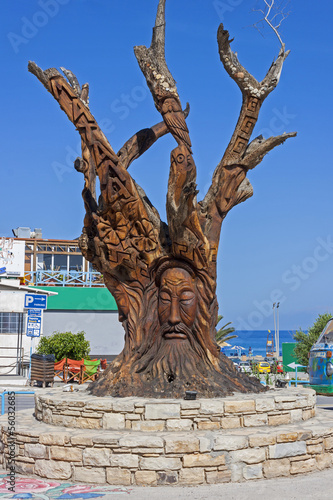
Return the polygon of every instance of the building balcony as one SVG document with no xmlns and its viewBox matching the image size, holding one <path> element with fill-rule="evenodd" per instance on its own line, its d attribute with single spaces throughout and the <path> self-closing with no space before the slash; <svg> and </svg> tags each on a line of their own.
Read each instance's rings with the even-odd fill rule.
<svg viewBox="0 0 333 500">
<path fill-rule="evenodd" d="M 103 277 L 98 271 L 91 271 L 85 272 L 74 270 L 69 271 L 65 270 L 53 271 L 55 270 L 39 270 L 31 272 L 25 272 L 25 283 L 29 285 L 38 286 L 56 286 L 97 287 L 103 287 L 104 285 Z"/>
</svg>

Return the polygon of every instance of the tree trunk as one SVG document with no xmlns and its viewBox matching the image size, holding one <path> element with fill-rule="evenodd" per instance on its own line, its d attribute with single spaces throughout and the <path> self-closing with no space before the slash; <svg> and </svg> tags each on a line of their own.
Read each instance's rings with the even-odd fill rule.
<svg viewBox="0 0 333 500">
<path fill-rule="evenodd" d="M 74 74 L 62 68 L 69 82 L 54 68 L 43 71 L 34 63 L 29 63 L 29 69 L 53 96 L 81 135 L 83 156 L 75 161 L 75 168 L 84 174 L 85 185 L 82 193 L 86 212 L 80 245 L 83 255 L 102 273 L 107 287 L 115 298 L 125 333 L 125 348 L 97 381 L 89 386 L 94 395 L 161 397 L 183 397 L 186 390 L 197 390 L 199 397 L 216 397 L 238 392 L 260 392 L 263 388 L 258 380 L 237 372 L 231 361 L 221 354 L 215 341 L 218 307 L 216 295 L 216 259 L 222 222 L 231 208 L 252 196 L 252 187 L 246 177 L 248 170 L 254 168 L 270 150 L 296 133 L 287 134 L 267 139 L 260 137 L 249 143 L 263 101 L 277 84 L 287 52 L 282 48 L 277 59 L 260 83 L 242 67 L 230 47 L 229 34 L 221 25 L 218 32 L 218 43 L 221 60 L 225 68 L 241 89 L 243 96 L 241 112 L 229 145 L 214 173 L 211 185 L 204 199 L 197 203 L 196 168 L 192 155 L 190 135 L 186 122 L 189 106 L 183 111 L 175 82 L 165 61 L 165 0 L 159 0 L 151 47 L 135 47 L 136 56 L 163 122 L 140 131 L 127 141 L 116 155 L 88 108 L 88 83 L 81 87 Z M 167 224 L 163 222 L 141 187 L 137 185 L 128 172 L 129 165 L 166 133 L 171 133 L 178 145 L 172 152 L 167 197 Z M 101 194 L 97 201 L 95 190 L 96 175 L 99 179 Z"/>
<path fill-rule="evenodd" d="M 108 394 L 122 397 L 129 396 L 177 398 L 183 398 L 186 390 L 196 390 L 200 397 L 216 397 L 238 392 L 259 392 L 263 388 L 257 379 L 238 373 L 233 364 L 226 356 L 220 354 L 220 349 L 214 341 L 217 304 L 213 283 L 205 271 L 193 270 L 186 261 L 166 258 L 158 268 L 153 270 L 151 279 L 144 290 L 137 282 L 135 288 L 122 286 L 121 296 L 116 294 L 112 284 L 106 280 L 106 284 L 118 300 L 119 313 L 125 332 L 125 348 L 102 376 L 90 388 L 94 395 L 101 396 Z"/>
</svg>

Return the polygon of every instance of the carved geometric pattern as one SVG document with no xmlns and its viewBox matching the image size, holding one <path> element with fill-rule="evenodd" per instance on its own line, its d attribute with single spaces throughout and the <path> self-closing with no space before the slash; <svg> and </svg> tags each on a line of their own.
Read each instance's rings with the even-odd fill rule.
<svg viewBox="0 0 333 500">
<path fill-rule="evenodd" d="M 241 127 L 242 132 L 243 132 L 247 134 L 251 134 L 256 122 L 255 118 L 249 117 L 251 116 L 246 116 Z"/>
<path fill-rule="evenodd" d="M 259 99 L 254 97 L 250 97 L 252 98 L 249 98 L 249 101 L 247 105 L 247 109 L 250 111 L 255 112 L 255 113 L 259 111 Z"/>
<path fill-rule="evenodd" d="M 237 153 L 241 153 L 246 146 L 247 144 L 247 140 L 240 136 L 237 136 L 233 150 L 233 151 Z"/>
<path fill-rule="evenodd" d="M 60 105 L 79 132 L 84 142 L 91 152 L 101 184 L 101 193 L 104 204 L 104 209 L 108 209 L 107 219 L 96 216 L 96 229 L 100 239 L 104 244 L 108 254 L 108 260 L 112 269 L 121 266 L 125 266 L 130 276 L 135 279 L 138 272 L 143 276 L 148 277 L 147 268 L 150 263 L 159 256 L 161 252 L 158 237 L 148 217 L 141 199 L 130 176 L 121 164 L 118 157 L 106 140 L 89 110 L 78 97 L 66 81 L 61 77 L 55 77 L 50 80 L 50 91 L 58 101 Z"/>
<path fill-rule="evenodd" d="M 258 98 L 250 97 L 249 98 L 246 108 L 246 112 L 239 127 L 239 133 L 236 138 L 233 148 L 232 147 L 233 152 L 239 155 L 243 154 L 246 148 L 257 120 L 260 107 L 260 101 Z"/>
</svg>

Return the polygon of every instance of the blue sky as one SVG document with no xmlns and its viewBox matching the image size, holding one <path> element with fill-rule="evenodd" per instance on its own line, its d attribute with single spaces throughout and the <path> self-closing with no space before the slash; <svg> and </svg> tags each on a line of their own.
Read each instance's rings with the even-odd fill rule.
<svg viewBox="0 0 333 500">
<path fill-rule="evenodd" d="M 45 238 L 74 238 L 80 235 L 84 213 L 81 197 L 83 177 L 73 169 L 73 161 L 79 154 L 79 135 L 53 98 L 27 70 L 28 60 L 33 60 L 43 69 L 63 66 L 73 71 L 81 83 L 90 83 L 90 108 L 116 152 L 135 131 L 161 121 L 133 54 L 133 45 L 149 44 L 157 4 L 156 0 L 14 0 L 3 0 L 0 31 L 3 74 L 1 81 L 2 110 L 0 236 L 11 236 L 11 229 L 20 226 L 41 227 Z M 298 137 L 275 149 L 248 176 L 254 188 L 254 196 L 231 211 L 223 223 L 218 262 L 218 296 L 221 313 L 239 329 L 273 329 L 272 301 L 280 300 L 280 329 L 307 328 L 319 313 L 333 312 L 331 293 L 333 257 L 331 144 L 326 127 L 330 127 L 332 70 L 328 62 L 332 56 L 331 26 L 333 17 L 333 2 L 323 0 L 319 7 L 311 0 L 291 0 L 291 13 L 282 26 L 282 36 L 291 53 L 285 63 L 280 83 L 264 103 L 254 135 L 277 135 L 285 131 L 298 131 Z M 216 40 L 217 29 L 221 20 L 235 39 L 232 45 L 243 65 L 258 79 L 262 79 L 279 50 L 279 41 L 266 29 L 264 38 L 251 25 L 258 20 L 258 14 L 251 12 L 257 0 L 167 0 L 166 56 L 168 64 L 177 82 L 183 105 L 189 100 L 192 109 L 188 121 L 198 173 L 199 200 L 203 198 L 210 184 L 212 174 L 229 141 L 239 113 L 241 98 L 239 89 L 226 73 L 219 59 Z M 176 146 L 172 137 L 164 137 L 131 166 L 131 174 L 145 190 L 164 218 L 170 151 Z"/>
</svg>

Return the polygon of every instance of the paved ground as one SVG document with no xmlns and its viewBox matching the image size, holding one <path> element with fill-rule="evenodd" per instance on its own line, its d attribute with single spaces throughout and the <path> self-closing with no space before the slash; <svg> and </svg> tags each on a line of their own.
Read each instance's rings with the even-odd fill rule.
<svg viewBox="0 0 333 500">
<path fill-rule="evenodd" d="M 332 498 L 331 488 L 332 484 L 332 470 L 327 470 L 322 472 L 288 478 L 283 478 L 272 480 L 264 480 L 242 483 L 232 483 L 208 486 L 186 487 L 159 487 L 151 488 L 106 486 L 96 485 L 85 485 L 77 483 L 60 483 L 54 480 L 33 479 L 21 476 L 17 480 L 15 493 L 5 493 L 4 483 L 5 478 L 1 476 L 5 471 L 0 471 L 0 499 L 20 498 L 39 499 L 70 499 L 99 498 L 103 500 L 112 500 L 128 498 L 135 500 L 190 500 L 213 500 L 217 499 L 238 500 L 327 500 Z M 51 483 L 52 489 L 48 489 Z"/>
</svg>

